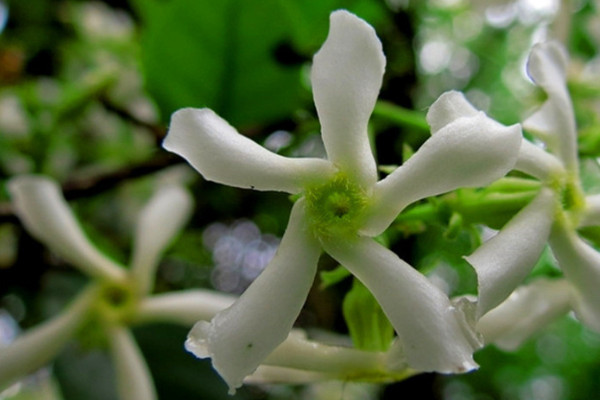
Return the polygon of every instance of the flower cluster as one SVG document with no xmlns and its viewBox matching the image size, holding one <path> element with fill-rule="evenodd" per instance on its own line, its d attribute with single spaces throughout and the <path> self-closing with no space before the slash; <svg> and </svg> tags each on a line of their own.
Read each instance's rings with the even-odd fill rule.
<svg viewBox="0 0 600 400">
<path fill-rule="evenodd" d="M 600 253 L 578 236 L 577 229 L 600 223 L 600 195 L 584 195 L 579 172 L 579 163 L 577 149 L 577 132 L 573 107 L 566 83 L 568 58 L 563 48 L 556 41 L 537 45 L 532 49 L 526 69 L 534 82 L 547 93 L 547 98 L 541 108 L 523 122 L 523 127 L 544 144 L 547 150 L 524 139 L 515 168 L 539 180 L 542 184 L 540 191 L 530 204 L 513 217 L 501 231 L 466 259 L 476 268 L 479 281 L 478 315 L 482 316 L 505 300 L 529 274 L 547 243 L 548 243 L 567 281 L 560 284 L 561 290 L 545 291 L 549 299 L 557 292 L 563 293 L 560 302 L 547 301 L 554 307 L 548 307 L 547 314 L 560 314 L 560 309 L 564 312 L 566 302 L 572 306 L 580 320 L 591 329 L 600 332 Z"/>
</svg>

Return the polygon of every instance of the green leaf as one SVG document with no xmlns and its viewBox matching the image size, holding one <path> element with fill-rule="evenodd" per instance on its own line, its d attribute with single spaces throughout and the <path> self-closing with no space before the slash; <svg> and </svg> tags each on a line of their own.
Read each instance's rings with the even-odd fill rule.
<svg viewBox="0 0 600 400">
<path fill-rule="evenodd" d="M 288 30 L 289 22 L 278 1 L 274 0 L 226 0 L 216 1 L 172 0 L 168 1 L 148 0 L 136 0 L 135 4 L 141 15 L 143 27 L 141 35 L 143 61 L 147 87 L 161 110 L 164 119 L 181 107 L 210 107 L 236 127 L 268 122 L 288 116 L 301 102 L 300 65 L 284 65 L 276 61 L 277 49 L 290 40 Z"/>
<path fill-rule="evenodd" d="M 300 1 L 280 0 L 279 3 L 285 11 L 290 22 L 289 29 L 292 36 L 293 44 L 304 54 L 310 56 L 312 52 L 319 48 L 325 39 L 328 29 L 329 21 L 329 14 L 333 11 L 341 8 L 346 9 L 364 19 L 372 25 L 376 26 L 384 20 L 388 11 L 383 3 L 377 2 L 370 0 L 321 0 L 312 2 L 304 1 Z"/>
<path fill-rule="evenodd" d="M 346 295 L 343 302 L 343 314 L 352 339 L 355 346 L 359 349 L 371 351 L 384 351 L 388 349 L 392 342 L 394 335 L 394 330 L 391 324 L 383 312 L 379 304 L 368 289 L 359 281 L 359 280 L 354 279 L 352 288 Z"/>
</svg>

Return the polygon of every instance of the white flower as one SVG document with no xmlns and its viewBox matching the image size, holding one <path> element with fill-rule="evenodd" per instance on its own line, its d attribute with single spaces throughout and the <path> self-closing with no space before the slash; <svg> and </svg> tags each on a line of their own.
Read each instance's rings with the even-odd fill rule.
<svg viewBox="0 0 600 400">
<path fill-rule="evenodd" d="M 322 248 L 346 267 L 372 291 L 397 332 L 410 368 L 422 371 L 463 372 L 476 367 L 471 354 L 480 345 L 463 319 L 462 311 L 453 306 L 447 297 L 421 274 L 371 238 L 383 232 L 407 205 L 420 199 L 463 187 L 483 186 L 501 177 L 514 166 L 521 139 L 520 127 L 504 127 L 476 110 L 457 92 L 446 93 L 432 105 L 427 117 L 434 133 L 406 163 L 378 183 L 376 163 L 369 142 L 367 126 L 379 92 L 385 67 L 385 59 L 381 44 L 372 27 L 349 12 L 341 10 L 331 14 L 329 36 L 314 58 L 311 76 L 314 97 L 328 159 L 288 158 L 272 153 L 244 136 L 209 109 L 182 109 L 174 114 L 164 147 L 182 156 L 208 180 L 243 188 L 281 191 L 303 195 L 295 204 L 279 249 L 273 260 L 233 306 L 196 328 L 190 337 L 195 343 L 195 355 L 212 358 L 213 365 L 233 390 L 286 338 L 303 305 L 313 281 Z"/>
<path fill-rule="evenodd" d="M 476 269 L 479 282 L 479 293 L 478 316 L 482 316 L 505 300 L 529 273 L 548 242 L 566 278 L 573 287 L 572 305 L 581 321 L 591 328 L 600 331 L 600 254 L 577 235 L 577 229 L 583 226 L 596 225 L 600 222 L 600 199 L 599 195 L 585 196 L 579 178 L 577 147 L 577 134 L 573 108 L 566 84 L 567 55 L 559 43 L 550 42 L 537 45 L 532 49 L 527 67 L 528 72 L 534 82 L 544 90 L 548 96 L 542 107 L 522 124 L 546 144 L 548 152 L 524 139 L 515 168 L 539 179 L 542 183 L 542 189 L 529 205 L 522 210 L 495 236 L 466 258 Z"/>
<path fill-rule="evenodd" d="M 154 277 L 160 254 L 187 220 L 191 211 L 192 199 L 184 189 L 174 186 L 162 188 L 143 209 L 138 221 L 132 260 L 129 268 L 119 265 L 97 250 L 84 234 L 55 182 L 45 177 L 32 175 L 13 178 L 9 184 L 9 190 L 18 215 L 29 232 L 58 255 L 92 278 L 92 283 L 60 314 L 21 335 L 8 347 L 0 348 L 0 388 L 48 363 L 79 330 L 101 328 L 107 339 L 116 370 L 119 396 L 124 400 L 155 399 L 156 393 L 147 367 L 127 326 L 148 321 L 165 321 L 191 325 L 199 319 L 209 319 L 218 311 L 233 303 L 232 297 L 207 291 L 195 290 L 155 295 L 150 294 L 154 284 Z"/>
</svg>

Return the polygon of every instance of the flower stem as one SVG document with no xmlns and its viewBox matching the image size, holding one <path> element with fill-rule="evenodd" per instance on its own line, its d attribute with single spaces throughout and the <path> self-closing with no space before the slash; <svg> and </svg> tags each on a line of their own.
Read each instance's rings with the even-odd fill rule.
<svg viewBox="0 0 600 400">
<path fill-rule="evenodd" d="M 420 112 L 411 110 L 383 101 L 378 101 L 373 112 L 373 115 L 393 122 L 399 125 L 409 127 L 416 128 L 423 131 L 429 132 L 430 129 L 425 118 L 425 115 Z"/>
</svg>

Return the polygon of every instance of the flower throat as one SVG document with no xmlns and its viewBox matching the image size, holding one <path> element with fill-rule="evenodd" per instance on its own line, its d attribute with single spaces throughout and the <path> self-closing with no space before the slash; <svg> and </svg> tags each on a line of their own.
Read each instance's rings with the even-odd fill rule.
<svg viewBox="0 0 600 400">
<path fill-rule="evenodd" d="M 352 182 L 343 173 L 338 173 L 330 180 L 323 184 L 308 187 L 305 193 L 307 215 L 310 225 L 316 236 L 330 236 L 339 235 L 350 236 L 356 233 L 362 224 L 368 197 L 360 186 Z"/>
</svg>

